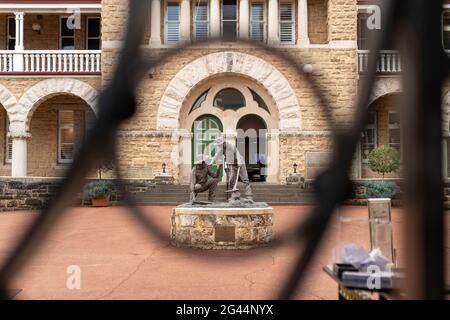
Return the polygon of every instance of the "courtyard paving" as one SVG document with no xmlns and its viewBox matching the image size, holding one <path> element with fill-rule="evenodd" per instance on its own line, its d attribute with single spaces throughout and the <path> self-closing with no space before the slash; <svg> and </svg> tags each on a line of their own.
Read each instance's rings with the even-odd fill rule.
<svg viewBox="0 0 450 320">
<path fill-rule="evenodd" d="M 288 243 L 281 246 L 247 251 L 215 251 L 175 250 L 166 239 L 162 240 L 150 234 L 140 226 L 126 208 L 116 207 L 112 208 L 75 208 L 68 210 L 58 224 L 48 235 L 45 245 L 41 247 L 25 268 L 16 275 L 11 287 L 23 289 L 15 299 L 269 299 L 274 297 L 291 269 L 297 255 L 302 249 L 301 244 Z M 337 285 L 321 271 L 322 266 L 331 262 L 334 250 L 344 243 L 353 242 L 366 246 L 369 242 L 366 207 L 341 207 L 336 213 L 327 233 L 300 289 L 294 297 L 298 299 L 337 299 Z M 0 260 L 4 258 L 29 222 L 37 216 L 37 212 L 0 213 Z M 275 234 L 281 234 L 288 228 L 306 217 L 311 208 L 307 206 L 275 206 Z M 167 206 L 142 207 L 146 214 L 154 219 L 159 226 L 169 234 L 171 207 Z M 394 245 L 397 249 L 400 266 L 403 260 L 402 231 L 404 215 L 401 209 L 393 208 Z M 79 266 L 81 271 L 81 289 L 67 290 L 67 268 L 72 265 Z M 447 220 L 446 234 L 450 234 L 450 224 Z M 449 246 L 447 245 L 447 264 L 450 256 Z"/>
</svg>

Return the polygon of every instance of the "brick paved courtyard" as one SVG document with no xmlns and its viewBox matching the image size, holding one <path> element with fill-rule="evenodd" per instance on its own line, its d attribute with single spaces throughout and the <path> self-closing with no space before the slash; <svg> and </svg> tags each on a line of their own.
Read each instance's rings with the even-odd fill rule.
<svg viewBox="0 0 450 320">
<path fill-rule="evenodd" d="M 16 299 L 268 299 L 274 296 L 290 269 L 301 246 L 289 244 L 276 248 L 269 248 L 247 251 L 202 251 L 200 256 L 197 251 L 179 251 L 172 248 L 169 243 L 148 235 L 123 208 L 75 208 L 67 212 L 61 222 L 50 234 L 46 243 L 23 271 L 16 276 L 12 287 L 23 289 Z M 368 246 L 367 207 L 342 207 L 337 213 L 303 284 L 302 288 L 295 296 L 299 299 L 337 299 L 337 287 L 330 278 L 321 271 L 321 267 L 331 261 L 334 248 L 345 242 L 353 241 Z M 16 212 L 0 214 L 0 259 L 4 257 L 29 221 L 38 215 L 34 212 Z M 275 231 L 278 235 L 295 222 L 305 218 L 310 207 L 283 206 L 275 208 Z M 394 244 L 397 248 L 400 265 L 403 259 L 402 230 L 403 214 L 400 209 L 393 209 Z M 144 207 L 146 214 L 154 217 L 158 225 L 169 233 L 171 207 L 155 207 Z M 66 289 L 67 268 L 71 265 L 78 265 L 81 269 L 81 290 Z M 446 234 L 449 234 L 450 226 L 447 220 Z"/>
</svg>

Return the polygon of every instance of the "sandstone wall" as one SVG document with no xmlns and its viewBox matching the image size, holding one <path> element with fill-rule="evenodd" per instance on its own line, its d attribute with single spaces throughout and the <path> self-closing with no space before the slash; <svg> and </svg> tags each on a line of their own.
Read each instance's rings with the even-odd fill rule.
<svg viewBox="0 0 450 320">
<path fill-rule="evenodd" d="M 328 8 L 328 0 L 308 0 L 308 30 L 310 42 L 313 44 L 323 44 L 328 42 L 328 28 L 327 24 Z"/>
</svg>

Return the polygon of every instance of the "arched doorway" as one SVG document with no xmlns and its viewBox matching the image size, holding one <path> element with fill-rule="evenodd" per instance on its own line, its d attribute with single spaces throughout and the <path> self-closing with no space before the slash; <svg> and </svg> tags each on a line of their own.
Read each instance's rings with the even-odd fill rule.
<svg viewBox="0 0 450 320">
<path fill-rule="evenodd" d="M 27 145 L 28 154 L 27 165 L 27 174 L 31 176 L 60 177 L 65 175 L 66 171 L 71 165 L 83 141 L 87 130 L 91 125 L 95 116 L 93 111 L 87 103 L 79 97 L 69 94 L 63 93 L 50 96 L 46 99 L 40 101 L 37 105 L 33 106 L 33 112 L 29 124 L 29 129 L 31 136 Z"/>
<path fill-rule="evenodd" d="M 255 176 L 255 181 L 266 181 L 272 183 L 278 182 L 279 175 L 279 161 L 278 138 L 276 134 L 270 135 L 270 131 L 276 133 L 279 128 L 279 113 L 273 100 L 266 90 L 253 81 L 239 76 L 227 74 L 210 78 L 200 84 L 186 97 L 179 118 L 180 126 L 183 130 L 188 130 L 190 135 L 183 134 L 178 149 L 179 158 L 183 158 L 179 165 L 179 183 L 188 183 L 192 166 L 185 163 L 192 160 L 196 155 L 201 153 L 202 147 L 198 145 L 200 135 L 193 131 L 203 131 L 214 126 L 218 127 L 229 143 L 237 143 L 237 129 L 246 127 L 267 129 L 267 141 L 262 145 L 266 145 L 267 165 L 267 179 Z M 249 121 L 252 117 L 257 119 L 258 125 Z M 209 137 L 203 137 L 208 145 Z M 247 162 L 251 163 L 251 155 Z M 199 120 L 203 122 L 195 125 Z M 241 124 L 237 124 L 242 119 Z"/>
<path fill-rule="evenodd" d="M 369 105 L 369 114 L 368 121 L 361 135 L 360 143 L 361 159 L 361 177 L 364 179 L 378 179 L 382 176 L 374 172 L 368 167 L 368 160 L 370 152 L 377 147 L 384 145 L 394 148 L 402 155 L 402 143 L 401 120 L 399 106 L 399 101 L 400 97 L 399 93 L 390 93 L 377 98 Z M 401 169 L 397 172 L 390 173 L 385 176 L 391 178 L 401 178 Z"/>
<path fill-rule="evenodd" d="M 193 123 L 192 128 L 192 164 L 194 164 L 196 158 L 201 155 L 203 159 L 215 157 L 216 151 L 215 140 L 221 135 L 223 131 L 223 127 L 221 122 L 215 115 L 205 114 L 196 119 Z M 217 168 L 216 165 L 211 166 L 214 172 Z M 219 181 L 222 176 L 222 171 L 218 177 Z"/>
<path fill-rule="evenodd" d="M 238 121 L 236 129 L 237 131 L 237 146 L 240 153 L 244 155 L 246 166 L 250 181 L 265 181 L 267 176 L 267 145 L 266 140 L 267 126 L 264 120 L 260 116 L 253 114 L 249 114 L 244 116 Z"/>
</svg>

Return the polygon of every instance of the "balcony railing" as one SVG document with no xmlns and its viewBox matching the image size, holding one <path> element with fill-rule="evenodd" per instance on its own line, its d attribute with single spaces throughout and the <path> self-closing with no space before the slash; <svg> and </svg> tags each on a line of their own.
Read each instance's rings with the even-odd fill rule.
<svg viewBox="0 0 450 320">
<path fill-rule="evenodd" d="M 4 51 L 0 51 L 0 72 L 4 73 L 7 72 L 13 72 L 13 55 L 10 50 L 6 52 Z"/>
<path fill-rule="evenodd" d="M 3 51 L 0 51 L 0 73 L 68 73 L 91 74 L 96 74 L 101 72 L 101 50 L 74 50 L 70 51 L 66 50 L 35 50 L 13 51 Z"/>
<path fill-rule="evenodd" d="M 398 73 L 402 71 L 401 59 L 400 55 L 398 51 L 384 50 L 380 52 L 380 56 L 378 61 L 377 70 L 378 73 Z M 358 73 L 365 73 L 368 67 L 369 51 L 367 50 L 358 50 Z"/>
</svg>

